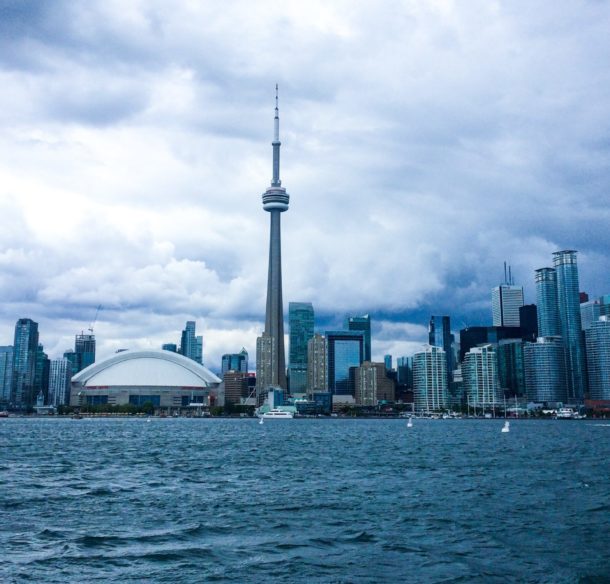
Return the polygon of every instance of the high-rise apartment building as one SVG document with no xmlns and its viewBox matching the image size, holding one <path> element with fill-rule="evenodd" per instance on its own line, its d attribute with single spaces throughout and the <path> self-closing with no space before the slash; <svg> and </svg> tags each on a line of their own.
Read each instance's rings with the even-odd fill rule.
<svg viewBox="0 0 610 584">
<path fill-rule="evenodd" d="M 568 396 L 566 382 L 565 354 L 563 340 L 561 336 L 539 337 L 535 343 L 525 343 L 524 350 L 525 384 L 527 399 L 536 402 L 565 402 Z"/>
<path fill-rule="evenodd" d="M 36 397 L 34 393 L 36 368 L 36 361 L 38 349 L 38 324 L 27 317 L 18 320 L 15 327 L 14 347 L 13 385 L 11 402 L 18 408 L 26 408 L 31 407 L 35 403 Z"/>
<path fill-rule="evenodd" d="M 523 287 L 506 284 L 502 284 L 492 289 L 492 306 L 493 326 L 516 327 L 520 327 L 519 309 L 524 305 L 523 296 Z"/>
<path fill-rule="evenodd" d="M 362 331 L 363 335 L 364 349 L 364 361 L 371 361 L 371 322 L 370 315 L 366 314 L 361 316 L 352 316 L 348 315 L 345 320 L 345 329 L 351 331 Z"/>
<path fill-rule="evenodd" d="M 273 368 L 276 357 L 274 353 L 277 346 L 273 341 L 273 337 L 264 332 L 261 336 L 256 339 L 256 353 L 257 357 L 256 368 L 256 387 L 257 405 L 261 405 L 265 399 L 269 388 L 274 386 Z"/>
<path fill-rule="evenodd" d="M 307 383 L 307 391 L 310 395 L 316 392 L 326 392 L 328 388 L 327 344 L 326 339 L 327 338 L 317 332 L 308 342 Z"/>
<path fill-rule="evenodd" d="M 558 305 L 561 328 L 561 334 L 563 338 L 566 355 L 566 366 L 568 397 L 573 400 L 582 400 L 584 396 L 586 383 L 586 367 L 582 332 L 580 306 L 578 269 L 577 265 L 576 250 L 564 250 L 553 253 L 553 260 L 557 278 Z"/>
<path fill-rule="evenodd" d="M 454 356 L 452 346 L 453 335 L 451 333 L 450 316 L 433 315 L 430 319 L 429 324 L 429 334 L 428 345 L 441 348 L 445 351 L 446 359 L 446 369 L 449 381 L 451 374 L 455 367 Z"/>
<path fill-rule="evenodd" d="M 475 407 L 494 407 L 500 400 L 500 389 L 497 368 L 497 356 L 491 344 L 472 348 L 465 355 L 462 365 L 463 388 L 470 404 Z"/>
<path fill-rule="evenodd" d="M 413 355 L 413 382 L 414 404 L 415 410 L 419 412 L 427 412 L 443 410 L 449 406 L 445 350 L 438 347 L 429 346 Z"/>
<path fill-rule="evenodd" d="M 243 348 L 239 353 L 229 354 L 223 354 L 221 362 L 221 370 L 222 374 L 228 371 L 236 371 L 246 373 L 248 373 L 248 353 L 245 348 Z"/>
<path fill-rule="evenodd" d="M 4 409 L 11 401 L 13 374 L 13 346 L 0 346 L 0 403 L 2 403 Z"/>
<path fill-rule="evenodd" d="M 381 401 L 394 401 L 395 397 L 395 390 L 394 381 L 387 376 L 387 370 L 385 364 L 365 361 L 359 367 L 355 368 L 354 376 L 355 396 L 355 400 L 357 404 L 365 406 L 375 406 Z"/>
<path fill-rule="evenodd" d="M 326 331 L 327 344 L 328 388 L 334 395 L 349 395 L 354 396 L 355 392 L 353 374 L 350 369 L 361 365 L 363 361 L 364 349 L 364 335 L 362 331 Z"/>
<path fill-rule="evenodd" d="M 309 340 L 314 336 L 314 311 L 311 303 L 297 302 L 289 302 L 289 384 L 291 393 L 304 393 L 307 388 L 307 364 L 308 354 L 307 349 Z"/>
<path fill-rule="evenodd" d="M 285 358 L 283 310 L 281 253 L 281 214 L 289 209 L 289 196 L 282 184 L 280 178 L 280 154 L 278 97 L 276 84 L 276 101 L 274 123 L 274 139 L 272 143 L 273 153 L 273 167 L 271 184 L 262 197 L 264 210 L 270 213 L 270 239 L 265 328 L 266 343 L 270 342 L 274 345 L 269 352 L 271 360 L 269 364 L 270 372 L 270 385 L 287 389 Z M 257 363 L 261 360 L 257 352 Z"/>
<path fill-rule="evenodd" d="M 556 336 L 561 336 L 561 325 L 559 315 L 557 280 L 556 269 L 546 267 L 535 270 L 536 300 L 537 306 L 538 334 L 541 337 Z"/>
<path fill-rule="evenodd" d="M 610 316 L 606 315 L 601 315 L 598 320 L 590 325 L 585 332 L 588 370 L 588 375 L 590 399 L 595 400 L 610 400 Z"/>
<path fill-rule="evenodd" d="M 56 407 L 69 404 L 70 402 L 70 383 L 72 376 L 72 364 L 70 360 L 65 357 L 60 359 L 55 359 L 50 361 L 49 383 L 48 396 L 48 404 Z"/>
</svg>

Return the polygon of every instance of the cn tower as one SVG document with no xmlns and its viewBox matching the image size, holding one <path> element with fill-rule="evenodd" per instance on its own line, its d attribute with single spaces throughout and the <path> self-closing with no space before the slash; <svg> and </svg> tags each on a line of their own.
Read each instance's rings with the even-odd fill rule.
<svg viewBox="0 0 610 584">
<path fill-rule="evenodd" d="M 271 185 L 262 196 L 263 209 L 270 213 L 270 236 L 268 278 L 266 309 L 265 334 L 270 337 L 272 343 L 270 380 L 272 385 L 287 389 L 286 378 L 282 290 L 281 252 L 281 213 L 287 211 L 289 206 L 289 196 L 286 191 L 281 185 L 280 174 L 280 154 L 278 92 L 278 87 L 276 83 L 276 88 L 273 149 L 273 171 Z"/>
</svg>

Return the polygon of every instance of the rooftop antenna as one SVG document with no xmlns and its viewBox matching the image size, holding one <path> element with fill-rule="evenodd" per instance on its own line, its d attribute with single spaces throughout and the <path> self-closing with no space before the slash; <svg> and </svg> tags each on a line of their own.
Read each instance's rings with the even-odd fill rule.
<svg viewBox="0 0 610 584">
<path fill-rule="evenodd" d="M 511 271 L 511 267 L 509 264 L 508 268 L 509 274 L 509 283 L 510 285 L 514 285 L 514 282 L 512 278 Z"/>
<path fill-rule="evenodd" d="M 504 281 L 506 284 L 508 283 L 507 278 L 507 265 L 505 260 L 504 263 Z"/>
</svg>

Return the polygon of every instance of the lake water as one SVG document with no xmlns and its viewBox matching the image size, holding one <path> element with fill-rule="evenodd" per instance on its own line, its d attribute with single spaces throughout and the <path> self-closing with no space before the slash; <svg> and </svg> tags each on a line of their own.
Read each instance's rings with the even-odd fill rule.
<svg viewBox="0 0 610 584">
<path fill-rule="evenodd" d="M 408 429 L 405 420 L 315 420 L 270 421 L 217 419 L 11 419 L 0 420 L 0 582 L 306 582 L 310 583 L 439 582 L 578 582 L 592 584 L 610 581 L 610 422 L 513 420 L 510 433 L 501 433 L 502 420 L 418 420 Z"/>
</svg>

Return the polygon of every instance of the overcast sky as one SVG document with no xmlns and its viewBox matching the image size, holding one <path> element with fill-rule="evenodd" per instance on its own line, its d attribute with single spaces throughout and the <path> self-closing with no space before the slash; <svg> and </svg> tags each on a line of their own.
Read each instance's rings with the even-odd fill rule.
<svg viewBox="0 0 610 584">
<path fill-rule="evenodd" d="M 508 261 L 529 302 L 534 302 L 533 269 L 551 265 L 553 250 L 578 249 L 581 288 L 594 296 L 610 292 L 610 41 L 610 4 L 599 1 L 414 1 L 356 2 L 200 1 L 0 1 L 0 344 L 12 344 L 15 320 L 26 316 L 39 322 L 42 343 L 51 358 L 60 357 L 103 304 L 95 329 L 100 359 L 120 348 L 158 348 L 164 342 L 178 342 L 185 320 L 195 320 L 204 340 L 204 363 L 215 370 L 223 353 L 247 348 L 254 362 L 256 337 L 263 329 L 267 268 L 269 215 L 262 210 L 261 195 L 270 183 L 275 82 L 279 83 L 283 182 L 290 195 L 290 210 L 282 216 L 284 301 L 312 301 L 319 329 L 340 327 L 346 311 L 373 315 L 373 358 L 410 354 L 426 340 L 429 314 L 450 314 L 455 332 L 465 324 L 490 324 L 490 289 L 503 281 L 503 261 Z"/>
</svg>

